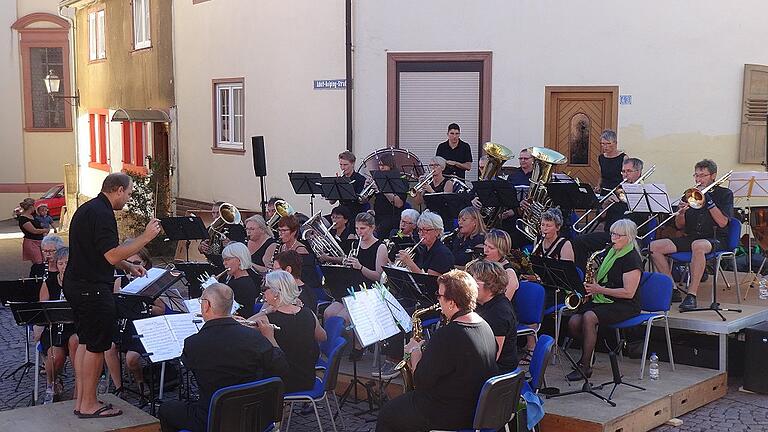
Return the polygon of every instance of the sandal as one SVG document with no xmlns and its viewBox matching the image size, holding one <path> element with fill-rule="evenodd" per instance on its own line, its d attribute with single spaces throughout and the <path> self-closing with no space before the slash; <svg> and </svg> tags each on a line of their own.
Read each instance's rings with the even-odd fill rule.
<svg viewBox="0 0 768 432">
<path fill-rule="evenodd" d="M 521 354 L 523 354 L 522 355 L 519 361 L 519 365 L 530 365 L 530 364 L 532 360 L 533 351 L 531 350 L 524 349 Z"/>
<path fill-rule="evenodd" d="M 77 414 L 77 418 L 83 419 L 104 418 L 115 417 L 123 414 L 123 412 L 119 409 L 114 412 L 105 414 L 105 413 L 114 407 L 110 404 L 106 404 L 93 413 L 89 414 L 81 413 Z"/>
</svg>

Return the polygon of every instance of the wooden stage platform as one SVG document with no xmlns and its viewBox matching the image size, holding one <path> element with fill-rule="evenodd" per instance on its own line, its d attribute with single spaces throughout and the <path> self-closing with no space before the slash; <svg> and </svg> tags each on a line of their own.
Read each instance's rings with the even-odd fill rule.
<svg viewBox="0 0 768 432">
<path fill-rule="evenodd" d="M 70 400 L 47 405 L 42 405 L 0 412 L 0 431 L 12 432 L 19 431 L 91 432 L 160 432 L 160 426 L 159 421 L 135 406 L 113 395 L 101 395 L 100 400 L 110 403 L 123 411 L 122 415 L 116 417 L 96 419 L 79 419 L 73 413 L 74 402 Z"/>
<path fill-rule="evenodd" d="M 660 379 L 654 382 L 647 377 L 643 380 L 638 380 L 639 360 L 625 359 L 619 363 L 626 382 L 646 388 L 642 391 L 622 384 L 617 388 L 612 399 L 618 405 L 614 407 L 589 394 L 577 394 L 544 400 L 545 416 L 541 423 L 541 431 L 566 432 L 570 431 L 589 432 L 620 432 L 647 431 L 683 414 L 724 396 L 727 391 L 727 374 L 719 371 L 676 364 L 676 371 L 672 372 L 668 363 L 660 363 Z M 565 361 L 562 368 L 558 365 L 550 365 L 546 372 L 547 385 L 558 388 L 563 392 L 580 389 L 582 382 L 571 383 L 569 388 L 562 371 L 570 372 L 570 365 Z M 591 381 L 595 386 L 612 380 L 608 355 L 598 354 Z M 609 385 L 595 392 L 607 398 L 613 385 Z M 579 355 L 574 350 L 571 355 Z"/>
</svg>

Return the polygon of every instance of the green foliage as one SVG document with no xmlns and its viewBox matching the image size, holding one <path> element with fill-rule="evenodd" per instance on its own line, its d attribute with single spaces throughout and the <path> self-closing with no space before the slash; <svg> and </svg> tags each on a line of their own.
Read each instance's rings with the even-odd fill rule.
<svg viewBox="0 0 768 432">
<path fill-rule="evenodd" d="M 154 217 L 160 218 L 167 216 L 166 198 L 168 194 L 168 182 L 162 180 L 156 173 L 164 172 L 165 167 L 153 161 L 151 171 L 147 174 L 125 171 L 133 179 L 133 192 L 130 199 L 126 205 L 127 224 L 131 238 L 140 235 L 144 230 L 148 222 Z M 165 242 L 166 236 L 163 232 L 146 246 L 152 257 L 172 257 L 176 242 Z M 155 199 L 156 193 L 160 199 Z"/>
</svg>

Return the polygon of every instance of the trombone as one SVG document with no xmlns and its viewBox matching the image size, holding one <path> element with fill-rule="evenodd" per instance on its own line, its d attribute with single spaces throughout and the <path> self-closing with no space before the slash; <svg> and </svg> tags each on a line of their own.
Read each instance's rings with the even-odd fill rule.
<svg viewBox="0 0 768 432">
<path fill-rule="evenodd" d="M 697 209 L 701 209 L 705 203 L 705 194 L 709 192 L 712 188 L 721 184 L 728 180 L 734 171 L 730 169 L 730 171 L 716 180 L 711 184 L 703 189 L 699 190 L 700 183 L 698 183 L 693 187 L 686 190 L 678 202 L 678 206 L 683 202 L 687 203 L 690 208 Z M 678 209 L 655 227 L 650 230 L 645 234 L 637 237 L 641 241 L 681 213 Z M 656 217 L 654 215 L 638 227 L 638 231 Z"/>
<path fill-rule="evenodd" d="M 623 190 L 623 185 L 627 182 L 625 180 L 611 190 L 599 200 L 598 205 L 602 206 L 610 197 L 614 196 L 618 198 L 618 201 L 611 202 L 596 215 L 593 219 L 588 221 L 582 228 L 575 228 L 595 210 L 591 209 L 588 210 L 573 224 L 575 232 L 580 234 L 588 230 L 597 221 L 614 205 L 620 202 L 626 203 L 627 200 Z M 630 184 L 642 184 L 646 179 L 652 175 L 656 168 L 656 165 L 652 165 L 648 170 L 644 172 L 638 180 Z"/>
</svg>

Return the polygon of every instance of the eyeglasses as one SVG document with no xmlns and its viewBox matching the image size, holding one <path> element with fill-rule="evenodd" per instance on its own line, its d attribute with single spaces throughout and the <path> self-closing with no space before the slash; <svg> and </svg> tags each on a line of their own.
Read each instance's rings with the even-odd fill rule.
<svg viewBox="0 0 768 432">
<path fill-rule="evenodd" d="M 428 164 L 429 167 L 438 167 L 441 165 L 437 164 Z"/>
<path fill-rule="evenodd" d="M 714 175 L 710 173 L 696 173 L 692 175 L 694 176 L 692 177 L 697 178 L 703 178 L 708 177 Z"/>
<path fill-rule="evenodd" d="M 623 169 L 622 168 L 621 173 L 630 173 L 638 171 L 639 170 L 631 169 Z"/>
<path fill-rule="evenodd" d="M 434 228 L 425 228 L 419 227 L 418 230 L 420 232 L 427 232 L 437 230 Z"/>
<path fill-rule="evenodd" d="M 435 291 L 434 295 L 439 299 L 441 297 L 445 297 L 445 295 L 444 294 L 440 294 L 439 291 Z"/>
<path fill-rule="evenodd" d="M 201 306 L 204 301 L 208 301 L 210 305 L 210 300 L 209 300 L 205 298 L 200 297 L 199 299 L 198 297 L 199 304 L 200 302 Z"/>
<path fill-rule="evenodd" d="M 287 228 L 278 228 L 278 231 L 281 232 L 286 233 L 291 232 L 291 229 Z"/>
<path fill-rule="evenodd" d="M 56 249 L 42 249 L 42 253 L 47 254 L 54 254 L 56 251 Z"/>
<path fill-rule="evenodd" d="M 622 237 L 626 236 L 626 234 L 622 234 L 615 232 L 610 232 L 611 237 Z"/>
<path fill-rule="evenodd" d="M 518 157 L 519 162 L 520 161 L 530 160 L 533 158 L 531 157 Z"/>
</svg>

